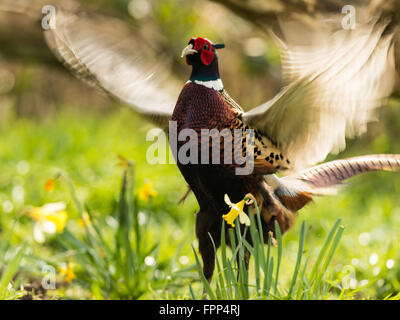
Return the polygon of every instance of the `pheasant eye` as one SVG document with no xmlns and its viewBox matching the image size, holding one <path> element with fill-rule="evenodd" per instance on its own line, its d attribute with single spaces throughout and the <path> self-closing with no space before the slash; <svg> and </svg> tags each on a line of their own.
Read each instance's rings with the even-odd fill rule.
<svg viewBox="0 0 400 320">
<path fill-rule="evenodd" d="M 208 45 L 206 44 L 204 44 L 203 49 L 207 49 L 206 50 L 208 49 Z"/>
</svg>

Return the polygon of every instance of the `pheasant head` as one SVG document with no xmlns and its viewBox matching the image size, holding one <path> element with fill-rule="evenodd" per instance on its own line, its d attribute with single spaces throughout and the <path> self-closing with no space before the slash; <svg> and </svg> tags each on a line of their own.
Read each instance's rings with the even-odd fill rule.
<svg viewBox="0 0 400 320">
<path fill-rule="evenodd" d="M 192 81 L 196 80 L 201 81 L 207 81 L 219 79 L 218 58 L 216 53 L 216 49 L 224 48 L 224 44 L 214 44 L 209 40 L 205 38 L 199 37 L 195 38 L 191 37 L 189 41 L 187 46 L 183 49 L 181 57 L 186 59 L 186 63 L 192 66 L 192 73 L 190 79 Z"/>
</svg>

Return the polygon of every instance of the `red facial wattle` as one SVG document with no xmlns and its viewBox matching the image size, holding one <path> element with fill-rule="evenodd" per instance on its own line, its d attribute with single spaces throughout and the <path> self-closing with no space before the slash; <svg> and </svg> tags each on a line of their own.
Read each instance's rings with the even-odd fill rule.
<svg viewBox="0 0 400 320">
<path fill-rule="evenodd" d="M 210 65 L 214 58 L 215 52 L 215 50 L 211 42 L 206 39 L 199 37 L 198 36 L 195 40 L 194 49 L 201 52 L 200 58 L 204 65 Z"/>
</svg>

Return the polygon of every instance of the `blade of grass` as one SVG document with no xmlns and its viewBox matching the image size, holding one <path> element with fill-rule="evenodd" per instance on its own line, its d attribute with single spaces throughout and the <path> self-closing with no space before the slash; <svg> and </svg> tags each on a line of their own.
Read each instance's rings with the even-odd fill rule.
<svg viewBox="0 0 400 320">
<path fill-rule="evenodd" d="M 255 224 L 255 221 L 254 216 L 250 210 L 249 209 L 250 221 L 250 234 L 252 241 L 253 247 L 251 251 L 249 248 L 250 245 L 246 246 L 251 253 L 254 258 L 254 266 L 256 285 L 257 294 L 260 294 L 261 290 L 261 288 L 260 281 L 261 283 L 260 274 L 260 268 L 262 267 L 260 264 L 260 248 L 261 246 L 263 250 L 264 243 L 260 243 L 259 238 Z"/>
<path fill-rule="evenodd" d="M 189 290 L 191 297 L 193 300 L 197 300 L 197 298 L 191 285 L 190 283 L 189 285 Z"/>
<path fill-rule="evenodd" d="M 337 219 L 331 231 L 328 236 L 329 242 L 326 242 L 326 248 L 324 244 L 323 250 L 324 254 L 329 248 L 329 252 L 321 257 L 326 257 L 325 258 L 324 263 L 315 276 L 315 280 L 312 286 L 312 292 L 316 295 L 318 290 L 321 286 L 321 282 L 323 280 L 327 268 L 332 259 L 334 253 L 340 241 L 344 228 L 339 225 L 341 219 Z M 322 262 L 322 258 L 321 259 L 320 263 Z M 331 232 L 334 231 L 334 233 Z"/>
<path fill-rule="evenodd" d="M 211 300 L 216 300 L 216 296 L 214 292 L 209 283 L 205 277 L 202 270 L 201 264 L 199 260 L 198 256 L 195 249 L 194 248 L 192 244 L 192 248 L 195 256 L 196 264 L 200 276 L 201 282 L 202 282 L 205 289 Z"/>
<path fill-rule="evenodd" d="M 224 285 L 224 281 L 221 267 L 217 253 L 217 249 L 215 245 L 214 239 L 212 237 L 210 233 L 208 233 L 209 236 L 212 243 L 215 255 L 215 260 L 217 268 L 217 281 L 216 283 L 218 287 L 217 288 L 217 298 L 222 299 L 226 299 L 227 297 L 226 289 L 226 285 Z"/>
<path fill-rule="evenodd" d="M 266 276 L 265 277 L 266 281 L 264 283 L 264 289 L 266 298 L 268 298 L 270 294 L 270 290 L 272 285 L 273 279 L 274 260 L 272 256 L 268 264 L 268 272 Z"/>
<path fill-rule="evenodd" d="M 8 286 L 11 281 L 13 277 L 16 273 L 20 263 L 24 255 L 24 254 L 26 247 L 26 243 L 25 243 L 21 245 L 21 246 L 18 250 L 15 255 L 8 264 L 8 265 L 2 274 L 0 280 L 0 300 L 4 300 L 8 287 Z"/>
<path fill-rule="evenodd" d="M 334 224 L 329 233 L 327 238 L 326 239 L 322 248 L 321 249 L 313 268 L 310 275 L 310 281 L 311 281 L 316 277 L 318 268 L 319 268 L 323 258 L 324 258 L 326 252 L 333 237 L 336 232 L 336 231 L 339 226 L 341 220 L 337 219 Z"/>
<path fill-rule="evenodd" d="M 231 278 L 228 271 L 227 264 L 230 263 L 227 258 L 226 251 L 226 237 L 225 228 L 225 224 L 223 221 L 221 229 L 221 254 L 223 273 L 225 278 L 225 282 L 228 299 L 231 300 L 233 295 L 231 292 Z"/>
<path fill-rule="evenodd" d="M 281 262 L 282 254 L 282 236 L 281 231 L 279 225 L 279 224 L 276 220 L 274 221 L 275 225 L 275 230 L 278 247 L 277 250 L 278 248 L 277 266 L 275 275 L 274 294 L 275 296 L 277 292 L 277 286 L 279 278 L 279 274 Z"/>
<path fill-rule="evenodd" d="M 289 299 L 290 299 L 295 285 L 296 283 L 298 272 L 300 268 L 302 258 L 303 254 L 305 239 L 305 222 L 303 221 L 301 226 L 300 235 L 299 245 L 298 250 L 296 263 L 295 268 L 290 286 L 290 288 L 288 294 Z"/>
<path fill-rule="evenodd" d="M 322 268 L 323 272 L 324 275 L 331 261 L 338 246 L 344 230 L 344 227 L 340 226 L 335 236 L 331 247 L 326 260 L 325 261 Z"/>
<path fill-rule="evenodd" d="M 308 263 L 311 256 L 312 250 L 313 252 L 312 248 L 311 248 L 309 253 L 304 264 L 299 278 L 301 279 L 300 286 L 298 290 L 297 298 L 295 299 L 299 300 L 304 294 L 307 294 L 307 292 L 309 289 L 309 284 L 307 279 L 305 275 L 305 273 L 307 269 Z M 306 289 L 305 287 L 306 285 Z"/>
</svg>

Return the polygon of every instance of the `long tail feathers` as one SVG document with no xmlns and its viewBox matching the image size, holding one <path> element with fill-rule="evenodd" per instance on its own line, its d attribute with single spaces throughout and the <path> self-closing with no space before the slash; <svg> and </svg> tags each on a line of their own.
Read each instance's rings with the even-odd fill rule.
<svg viewBox="0 0 400 320">
<path fill-rule="evenodd" d="M 274 193 L 285 206 L 292 211 L 296 211 L 300 209 L 312 200 L 312 196 L 330 194 L 335 193 L 344 180 L 362 173 L 381 170 L 386 171 L 393 171 L 400 168 L 400 155 L 386 154 L 381 154 L 377 155 L 370 155 L 332 161 L 313 167 L 283 178 L 279 178 L 274 175 L 265 176 L 266 181 L 270 186 L 274 188 Z"/>
<path fill-rule="evenodd" d="M 400 168 L 400 155 L 388 154 L 379 154 L 377 155 L 372 155 L 362 156 L 346 159 L 333 161 L 316 166 L 296 174 L 297 178 L 301 180 L 306 181 L 316 188 L 322 188 L 329 187 L 340 184 L 343 181 L 351 177 L 362 173 L 381 170 L 386 171 L 393 171 Z"/>
</svg>

